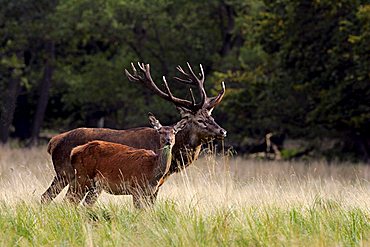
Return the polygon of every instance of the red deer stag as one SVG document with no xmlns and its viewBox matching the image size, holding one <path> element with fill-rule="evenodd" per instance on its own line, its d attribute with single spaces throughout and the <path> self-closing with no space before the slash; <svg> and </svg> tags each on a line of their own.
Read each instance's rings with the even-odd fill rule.
<svg viewBox="0 0 370 247">
<path fill-rule="evenodd" d="M 176 68 L 183 76 L 173 78 L 177 81 L 199 89 L 201 98 L 199 103 L 197 103 L 191 90 L 191 101 L 175 97 L 171 92 L 165 77 L 163 79 L 165 89 L 164 91 L 157 87 L 151 76 L 149 64 L 138 63 L 139 68 L 138 71 L 132 63 L 132 73 L 125 70 L 128 79 L 133 82 L 139 82 L 164 99 L 174 104 L 180 112 L 182 118 L 187 120 L 188 123 L 185 128 L 177 133 L 176 140 L 172 153 L 173 153 L 170 169 L 166 176 L 179 171 L 183 168 L 191 164 L 198 156 L 201 148 L 201 144 L 214 138 L 224 138 L 227 132 L 217 124 L 211 115 L 212 110 L 220 103 L 225 93 L 225 86 L 222 81 L 222 89 L 216 97 L 207 97 L 204 85 L 205 75 L 202 67 L 200 64 L 200 73 L 197 77 L 189 63 L 186 70 L 179 66 Z M 159 148 L 159 135 L 154 129 L 146 127 L 123 130 L 115 130 L 103 128 L 79 128 L 57 135 L 50 140 L 48 147 L 48 151 L 52 158 L 54 168 L 56 175 L 48 189 L 44 193 L 41 198 L 42 203 L 48 203 L 59 194 L 63 188 L 69 184 L 74 175 L 74 171 L 70 163 L 70 153 L 73 148 L 77 146 L 82 145 L 94 140 L 100 140 L 123 144 L 136 148 L 143 148 L 157 152 Z"/>
<path fill-rule="evenodd" d="M 102 190 L 115 195 L 133 195 L 133 199 L 135 207 L 141 207 L 143 202 L 153 203 L 159 188 L 164 183 L 164 176 L 169 170 L 172 157 L 172 148 L 175 143 L 175 134 L 185 126 L 187 120 L 183 119 L 172 126 L 162 126 L 156 118 L 150 114 L 149 119 L 152 126 L 159 134 L 160 143 L 157 155 L 151 150 L 134 148 L 121 144 L 103 141 L 93 141 L 83 145 L 74 148 L 71 153 L 71 164 L 75 171 L 75 180 L 70 183 L 70 187 L 65 198 L 70 201 L 76 203 L 80 202 L 86 194 L 85 203 L 89 205 L 94 203 Z"/>
</svg>

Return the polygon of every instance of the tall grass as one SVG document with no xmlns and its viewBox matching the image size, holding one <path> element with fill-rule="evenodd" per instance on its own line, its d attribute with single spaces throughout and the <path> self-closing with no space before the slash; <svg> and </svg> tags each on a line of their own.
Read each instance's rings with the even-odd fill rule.
<svg viewBox="0 0 370 247">
<path fill-rule="evenodd" d="M 57 245 L 72 246 L 216 246 L 353 246 L 370 244 L 370 213 L 369 166 L 362 164 L 328 164 L 324 162 L 273 162 L 246 160 L 241 158 L 208 154 L 182 172 L 171 176 L 161 188 L 158 200 L 154 207 L 143 210 L 134 209 L 130 196 L 115 196 L 103 194 L 96 205 L 90 208 L 76 207 L 63 202 L 63 193 L 50 205 L 39 205 L 39 197 L 49 184 L 53 175 L 50 159 L 44 148 L 26 149 L 11 149 L 3 147 L 0 150 L 0 230 L 0 246 L 21 246 L 53 246 Z"/>
</svg>

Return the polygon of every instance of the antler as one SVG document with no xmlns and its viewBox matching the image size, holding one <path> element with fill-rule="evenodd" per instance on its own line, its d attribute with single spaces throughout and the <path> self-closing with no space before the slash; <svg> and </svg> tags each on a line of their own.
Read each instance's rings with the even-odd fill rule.
<svg viewBox="0 0 370 247">
<path fill-rule="evenodd" d="M 166 92 L 166 93 L 159 89 L 153 80 L 150 73 L 150 66 L 149 64 L 139 63 L 138 64 L 139 69 L 141 70 L 142 74 L 137 71 L 133 63 L 131 63 L 133 74 L 129 73 L 125 68 L 125 72 L 129 80 L 133 82 L 141 82 L 142 84 L 161 97 L 169 101 L 174 103 L 177 107 L 178 106 L 184 107 L 188 109 L 192 109 L 192 107 L 194 107 L 193 103 L 187 100 L 178 98 L 174 96 L 173 95 L 170 90 L 167 82 L 165 76 L 163 76 L 163 81 L 165 86 Z"/>
<path fill-rule="evenodd" d="M 139 69 L 143 72 L 139 74 L 132 62 L 131 63 L 133 74 L 129 73 L 125 68 L 125 72 L 129 80 L 133 82 L 141 82 L 144 86 L 148 87 L 151 91 L 157 94 L 161 97 L 169 101 L 174 103 L 176 106 L 180 106 L 188 109 L 194 111 L 204 108 L 210 111 L 217 105 L 220 103 L 225 93 L 225 85 L 222 81 L 222 88 L 218 95 L 214 97 L 208 98 L 204 86 L 204 82 L 205 78 L 204 71 L 202 66 L 200 63 L 200 70 L 199 77 L 195 74 L 190 64 L 187 62 L 188 69 L 186 72 L 181 66 L 177 66 L 177 70 L 186 78 L 174 77 L 176 81 L 192 86 L 198 87 L 201 95 L 201 102 L 197 105 L 192 91 L 190 87 L 191 102 L 187 100 L 178 98 L 173 95 L 170 90 L 165 76 L 163 76 L 163 82 L 165 87 L 166 93 L 159 89 L 153 80 L 150 73 L 150 64 L 138 63 Z"/>
<path fill-rule="evenodd" d="M 208 98 L 204 86 L 204 78 L 205 80 L 204 71 L 202 66 L 200 63 L 200 70 L 199 77 L 196 76 L 190 64 L 187 61 L 188 71 L 185 71 L 181 66 L 177 66 L 177 70 L 183 75 L 187 78 L 186 79 L 178 77 L 174 77 L 174 80 L 175 79 L 179 82 L 198 87 L 200 92 L 201 92 L 201 103 L 197 106 L 200 108 L 205 108 L 209 110 L 213 109 L 214 107 L 220 103 L 225 93 L 225 85 L 223 81 L 221 84 L 222 88 L 218 95 L 214 97 Z M 195 105 L 194 98 L 192 92 L 191 93 L 192 97 L 194 103 Z"/>
</svg>

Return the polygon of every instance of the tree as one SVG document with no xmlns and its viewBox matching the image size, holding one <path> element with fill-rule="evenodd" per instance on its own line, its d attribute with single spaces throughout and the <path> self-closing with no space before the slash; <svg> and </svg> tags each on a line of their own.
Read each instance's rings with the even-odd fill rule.
<svg viewBox="0 0 370 247">
<path fill-rule="evenodd" d="M 27 49 L 27 35 L 22 29 L 23 24 L 27 23 L 27 18 L 19 18 L 20 15 L 24 14 L 24 9 L 20 8 L 22 3 L 13 3 L 10 1 L 2 1 L 2 7 L 0 11 L 0 34 L 1 38 L 0 41 L 1 44 L 0 49 L 0 69 L 1 73 L 0 80 L 4 91 L 2 91 L 0 101 L 1 105 L 0 110 L 0 141 L 5 144 L 8 140 L 10 131 L 10 127 L 12 123 L 16 106 L 17 98 L 20 91 L 21 83 L 26 81 L 24 77 L 24 70 L 26 65 L 25 56 L 25 52 Z"/>
<path fill-rule="evenodd" d="M 370 42 L 366 33 L 369 24 L 365 13 L 368 6 L 358 1 L 343 0 L 341 1 L 298 1 L 294 2 L 286 1 L 266 1 L 266 10 L 262 13 L 258 24 L 260 29 L 259 40 L 263 48 L 277 63 L 271 82 L 275 95 L 274 104 L 278 103 L 280 110 L 278 118 L 282 124 L 288 123 L 299 128 L 293 131 L 300 136 L 313 137 L 323 136 L 343 140 L 343 148 L 348 148 L 348 141 L 357 142 L 358 136 L 367 141 L 370 137 L 366 127 L 369 123 L 370 101 L 370 89 L 368 81 L 369 67 L 363 67 L 368 48 L 362 47 L 363 42 Z M 368 156 L 368 150 L 361 155 Z M 355 144 L 355 146 L 364 146 L 364 144 Z"/>
</svg>

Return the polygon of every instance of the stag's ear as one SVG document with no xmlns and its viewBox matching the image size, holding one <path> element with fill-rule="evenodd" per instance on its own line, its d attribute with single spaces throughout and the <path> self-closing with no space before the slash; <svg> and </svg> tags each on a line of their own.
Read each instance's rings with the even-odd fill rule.
<svg viewBox="0 0 370 247">
<path fill-rule="evenodd" d="M 208 111 L 208 112 L 210 116 L 214 108 L 215 107 L 221 102 L 225 94 L 225 85 L 224 81 L 222 81 L 221 86 L 222 88 L 218 95 L 209 99 L 209 101 L 206 107 Z"/>
<path fill-rule="evenodd" d="M 148 117 L 151 125 L 154 129 L 158 130 L 163 126 L 160 123 L 150 111 L 148 114 Z"/>
<path fill-rule="evenodd" d="M 178 111 L 179 111 L 182 118 L 191 118 L 189 117 L 194 116 L 194 113 L 190 110 L 183 107 L 177 107 Z"/>
<path fill-rule="evenodd" d="M 186 125 L 187 124 L 187 120 L 186 119 L 182 119 L 174 125 L 174 128 L 175 134 L 179 131 L 183 129 Z"/>
</svg>

